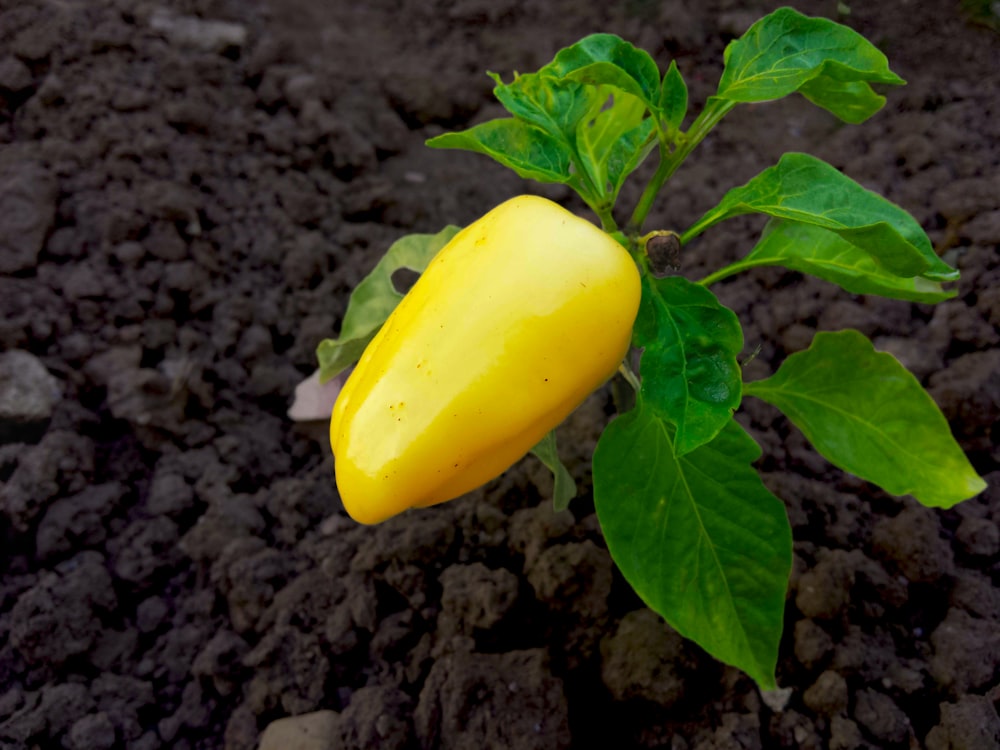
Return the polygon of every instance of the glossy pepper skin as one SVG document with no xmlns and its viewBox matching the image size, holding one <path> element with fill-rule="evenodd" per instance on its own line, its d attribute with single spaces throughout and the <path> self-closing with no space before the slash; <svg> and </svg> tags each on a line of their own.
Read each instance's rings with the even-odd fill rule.
<svg viewBox="0 0 1000 750">
<path fill-rule="evenodd" d="M 522 457 L 615 371 L 627 351 L 640 299 L 640 279 L 635 263 L 621 245 L 587 221 L 544 198 L 523 195 L 503 203 L 457 234 L 435 257 L 368 346 L 334 406 L 330 429 L 338 489 L 348 513 L 360 523 L 377 523 L 403 511 L 450 500 L 493 479 Z"/>
</svg>

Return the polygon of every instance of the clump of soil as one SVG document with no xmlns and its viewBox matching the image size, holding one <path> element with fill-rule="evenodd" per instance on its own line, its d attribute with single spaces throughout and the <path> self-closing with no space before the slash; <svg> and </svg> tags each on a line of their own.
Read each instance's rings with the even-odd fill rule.
<svg viewBox="0 0 1000 750">
<path fill-rule="evenodd" d="M 583 491 L 570 513 L 554 514 L 546 500 L 550 479 L 532 458 L 462 500 L 366 528 L 350 522 L 339 505 L 328 448 L 285 416 L 295 385 L 313 370 L 315 344 L 337 330 L 350 290 L 396 237 L 469 221 L 514 193 L 534 189 L 583 210 L 563 189 L 525 184 L 478 156 L 429 151 L 425 137 L 497 114 L 483 70 L 531 70 L 586 32 L 610 30 L 649 50 L 662 65 L 676 58 L 698 105 L 713 90 L 724 45 L 772 5 L 551 2 L 357 3 L 96 0 L 86 3 L 28 0 L 0 7 L 0 348 L 13 355 L 0 391 L 0 748 L 389 748 L 983 748 L 1000 746 L 997 681 L 1000 662 L 1000 294 L 1000 125 L 995 32 L 969 23 L 953 6 L 853 7 L 843 20 L 877 43 L 910 85 L 889 94 L 889 107 L 861 127 L 846 127 L 799 99 L 736 110 L 680 172 L 651 218 L 663 228 L 687 226 L 726 191 L 794 149 L 815 153 L 915 213 L 945 257 L 964 271 L 956 298 L 935 307 L 857 297 L 787 271 L 763 270 L 723 283 L 717 291 L 745 325 L 748 348 L 761 347 L 747 377 L 764 376 L 819 330 L 855 327 L 901 359 L 928 386 L 990 490 L 951 511 L 934 511 L 884 494 L 829 467 L 775 411 L 750 401 L 739 416 L 765 448 L 764 480 L 786 503 L 797 541 L 776 694 L 761 696 L 748 678 L 717 663 L 671 631 L 630 592 L 606 552 L 589 497 L 589 455 L 607 416 L 608 394 L 598 392 L 562 427 L 566 458 Z M 683 273 L 695 276 L 749 249 L 759 225 L 752 219 L 724 224 L 682 254 Z"/>
</svg>

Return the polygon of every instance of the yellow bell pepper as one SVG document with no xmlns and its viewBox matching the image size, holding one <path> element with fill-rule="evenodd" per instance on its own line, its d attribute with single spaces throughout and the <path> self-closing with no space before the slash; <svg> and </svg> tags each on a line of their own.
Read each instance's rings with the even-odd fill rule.
<svg viewBox="0 0 1000 750">
<path fill-rule="evenodd" d="M 616 371 L 628 348 L 640 298 L 640 279 L 635 263 L 621 245 L 587 221 L 542 197 L 523 196 L 508 200 L 457 234 L 435 257 L 368 346 L 335 403 L 330 428 L 338 489 L 348 514 L 361 523 L 378 523 L 411 507 L 423 507 L 453 499 L 493 479 L 516 462 Z"/>
</svg>

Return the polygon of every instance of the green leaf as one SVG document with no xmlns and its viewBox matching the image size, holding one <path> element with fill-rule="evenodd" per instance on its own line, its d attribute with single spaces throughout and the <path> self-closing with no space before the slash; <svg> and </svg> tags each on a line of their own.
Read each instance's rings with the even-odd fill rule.
<svg viewBox="0 0 1000 750">
<path fill-rule="evenodd" d="M 716 96 L 735 102 L 758 102 L 772 100 L 800 91 L 817 104 L 849 122 L 859 122 L 858 117 L 864 119 L 878 109 L 870 83 L 898 85 L 906 83 L 889 69 L 887 59 L 875 46 L 850 28 L 826 19 L 807 17 L 790 8 L 781 8 L 756 22 L 744 35 L 727 46 L 724 57 L 725 67 Z M 842 93 L 854 103 L 848 105 L 838 101 Z M 843 84 L 854 84 L 845 90 Z M 867 106 L 857 107 L 862 101 Z"/>
<path fill-rule="evenodd" d="M 800 86 L 799 93 L 816 105 L 829 111 L 843 121 L 852 124 L 857 124 L 865 121 L 883 107 L 886 101 L 884 97 L 874 92 L 868 84 L 861 82 L 840 82 L 823 75 Z"/>
<path fill-rule="evenodd" d="M 609 196 L 608 203 L 613 205 L 620 189 L 626 178 L 637 168 L 656 145 L 656 140 L 652 137 L 654 126 L 652 119 L 646 116 L 646 107 L 641 101 L 633 96 L 602 87 L 601 92 L 608 104 L 591 119 L 586 119 L 579 124 L 576 141 L 580 158 L 587 163 L 589 172 L 595 175 L 595 184 L 599 186 L 601 195 Z"/>
<path fill-rule="evenodd" d="M 783 623 L 783 610 L 792 560 L 791 530 L 782 502 L 767 490 L 750 464 L 761 455 L 757 445 L 733 419 L 713 441 L 678 459 L 672 445 L 672 428 L 640 401 L 636 409 L 612 421 L 601 436 L 594 457 L 594 494 L 597 513 L 609 550 L 622 573 L 643 600 L 683 636 L 692 639 L 713 656 L 744 671 L 763 689 L 775 688 L 774 675 Z"/>
<path fill-rule="evenodd" d="M 979 493 L 986 487 L 952 436 L 946 419 L 918 381 L 892 355 L 876 352 L 870 341 L 857 331 L 819 332 L 808 350 L 790 355 L 772 377 L 745 384 L 745 392 L 778 407 L 805 435 L 825 458 L 840 468 L 876 484 L 895 496 L 910 494 L 926 506 L 948 508 Z"/>
<path fill-rule="evenodd" d="M 733 266 L 747 268 L 766 265 L 783 267 L 812 275 L 833 283 L 854 294 L 874 295 L 923 303 L 935 303 L 954 297 L 957 292 L 943 289 L 939 283 L 920 277 L 905 278 L 890 274 L 878 264 L 869 252 L 843 239 L 835 233 L 817 226 L 775 219 L 770 219 L 758 243 L 743 261 L 738 262 Z"/>
<path fill-rule="evenodd" d="M 731 418 L 741 399 L 741 372 L 737 357 L 743 345 L 742 331 L 737 316 L 727 308 L 707 289 L 680 277 L 656 279 L 644 274 L 640 307 L 633 333 L 634 345 L 644 348 L 640 363 L 642 380 L 641 395 L 647 407 L 678 428 L 673 448 L 681 456 L 712 440 Z"/>
<path fill-rule="evenodd" d="M 573 81 L 562 81 L 537 73 L 516 76 L 512 83 L 506 85 L 497 74 L 490 74 L 496 82 L 494 94 L 507 110 L 518 119 L 535 126 L 570 148 L 575 149 L 576 134 L 579 124 L 600 108 L 607 97 L 596 89 Z"/>
<path fill-rule="evenodd" d="M 601 33 L 591 35 L 558 52 L 553 61 L 539 70 L 539 74 L 576 81 L 593 86 L 608 85 L 640 99 L 651 109 L 655 109 L 659 100 L 659 69 L 650 55 L 614 34 Z"/>
<path fill-rule="evenodd" d="M 515 171 L 520 177 L 546 183 L 570 184 L 573 179 L 571 168 L 571 152 L 562 142 L 532 126 L 512 118 L 501 118 L 482 123 L 464 131 L 443 134 L 430 139 L 425 144 L 431 147 L 467 150 L 484 154 Z"/>
<path fill-rule="evenodd" d="M 866 251 L 883 270 L 892 275 L 907 277 L 919 276 L 936 281 L 949 281 L 958 278 L 958 271 L 950 267 L 936 255 L 929 240 L 917 221 L 907 212 L 876 193 L 869 191 L 824 161 L 803 153 L 785 153 L 776 165 L 765 170 L 744 185 L 730 190 L 721 201 L 682 236 L 684 244 L 709 226 L 725 219 L 749 213 L 761 213 L 777 218 L 818 226 L 834 232 L 847 241 Z"/>
<path fill-rule="evenodd" d="M 675 61 L 671 61 L 670 65 L 663 78 L 658 108 L 665 122 L 671 127 L 676 129 L 680 127 L 686 115 L 688 107 L 688 90 L 682 75 L 678 69 Z"/>
<path fill-rule="evenodd" d="M 646 111 L 645 105 L 637 98 L 620 92 L 616 93 L 609 87 L 601 87 L 600 92 L 603 101 L 608 104 L 593 117 L 585 119 L 579 123 L 576 141 L 580 144 L 580 152 L 586 152 L 597 163 L 602 162 L 622 136 L 642 124 Z"/>
<path fill-rule="evenodd" d="M 558 512 L 567 508 L 570 502 L 577 495 L 577 488 L 573 477 L 562 463 L 558 454 L 555 431 L 550 431 L 530 452 L 534 455 L 552 472 L 554 480 L 553 495 L 553 502 L 554 510 Z"/>
<path fill-rule="evenodd" d="M 654 135 L 655 124 L 651 118 L 646 118 L 639 125 L 620 136 L 607 154 L 604 162 L 606 169 L 612 206 L 617 199 L 618 194 L 627 177 L 645 160 L 658 143 Z"/>
<path fill-rule="evenodd" d="M 421 273 L 431 260 L 461 229 L 448 225 L 437 234 L 413 234 L 405 236 L 394 242 L 376 266 L 356 287 L 351 295 L 341 326 L 341 333 L 339 339 L 326 339 L 319 344 L 317 352 L 320 368 L 320 381 L 325 382 L 357 361 L 369 343 L 404 295 L 397 291 L 392 282 L 392 273 L 404 267 Z"/>
</svg>

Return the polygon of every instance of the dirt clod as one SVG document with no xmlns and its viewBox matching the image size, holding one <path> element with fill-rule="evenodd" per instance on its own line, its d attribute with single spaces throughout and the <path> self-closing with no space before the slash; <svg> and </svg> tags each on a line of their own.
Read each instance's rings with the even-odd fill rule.
<svg viewBox="0 0 1000 750">
<path fill-rule="evenodd" d="M 351 290 L 401 235 L 467 224 L 513 194 L 536 191 L 589 215 L 566 187 L 523 181 L 480 155 L 427 149 L 426 138 L 501 116 L 484 71 L 533 71 L 563 45 L 594 31 L 610 31 L 647 49 L 661 67 L 675 60 L 690 89 L 691 121 L 715 88 L 725 46 L 763 11 L 717 0 L 699 4 L 574 0 L 356 3 L 296 0 L 18 1 L 0 7 L 0 345 L 19 385 L 0 377 L 0 749 L 253 750 L 260 747 L 516 748 L 985 748 L 998 744 L 993 688 L 1000 674 L 997 581 L 1000 466 L 1000 217 L 995 36 L 945 3 L 852 3 L 844 22 L 877 42 L 908 86 L 881 88 L 888 105 L 865 124 L 847 127 L 800 97 L 736 108 L 675 175 L 645 227 L 687 227 L 725 194 L 793 150 L 815 154 L 914 214 L 945 259 L 963 269 L 955 298 L 935 307 L 847 294 L 829 282 L 775 268 L 757 268 L 712 287 L 740 318 L 748 350 L 760 348 L 746 376 L 766 377 L 822 329 L 859 328 L 910 367 L 940 405 L 957 440 L 991 487 L 980 498 L 945 511 L 890 497 L 833 467 L 774 409 L 748 398 L 737 414 L 762 446 L 764 481 L 786 504 L 797 546 L 777 670 L 783 700 L 764 703 L 750 680 L 681 639 L 640 601 L 614 567 L 593 511 L 590 460 L 612 403 L 602 388 L 559 428 L 560 452 L 581 490 L 569 511 L 553 513 L 546 470 L 532 458 L 464 498 L 365 528 L 345 516 L 325 433 L 304 431 L 286 418 L 296 383 L 315 369 L 316 343 L 339 332 Z M 721 222 L 682 250 L 682 274 L 695 280 L 745 255 L 760 233 L 758 216 Z M 621 190 L 621 212 L 640 198 L 642 180 Z M 636 175 L 652 175 L 655 153 Z"/>
</svg>

